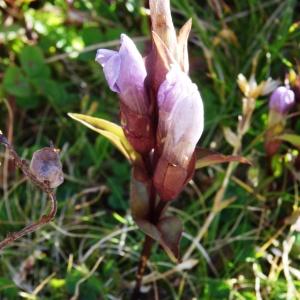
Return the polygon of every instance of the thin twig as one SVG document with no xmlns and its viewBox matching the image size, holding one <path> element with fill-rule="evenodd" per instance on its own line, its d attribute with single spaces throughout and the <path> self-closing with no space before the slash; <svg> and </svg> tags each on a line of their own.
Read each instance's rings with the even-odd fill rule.
<svg viewBox="0 0 300 300">
<path fill-rule="evenodd" d="M 31 233 L 35 231 L 44 225 L 48 223 L 54 218 L 56 214 L 57 208 L 56 196 L 54 192 L 50 187 L 49 183 L 41 181 L 31 172 L 26 161 L 23 161 L 18 155 L 14 149 L 10 144 L 5 136 L 0 132 L 0 143 L 6 146 L 10 154 L 13 158 L 17 166 L 21 169 L 25 176 L 29 178 L 32 182 L 47 194 L 50 201 L 50 210 L 48 214 L 41 217 L 39 221 L 25 227 L 21 230 L 16 232 L 10 233 L 4 240 L 0 242 L 0 250 L 2 249 L 11 243 L 27 234 Z"/>
<path fill-rule="evenodd" d="M 136 276 L 136 284 L 133 292 L 131 298 L 131 300 L 135 300 L 139 299 L 140 295 L 140 291 L 142 280 L 144 275 L 148 260 L 149 259 L 154 241 L 152 238 L 147 235 L 146 235 L 144 243 L 139 262 L 138 269 Z"/>
<path fill-rule="evenodd" d="M 148 260 L 151 254 L 152 247 L 154 243 L 154 241 L 150 236 L 146 235 L 142 251 L 140 257 L 138 268 L 136 276 L 136 284 L 131 297 L 132 300 L 136 300 L 139 299 L 140 295 L 140 290 L 143 278 L 146 268 Z M 154 224 L 156 224 L 159 220 L 163 212 L 166 207 L 168 202 L 160 200 L 157 206 L 151 212 L 150 210 L 149 220 Z M 149 196 L 149 200 L 150 202 L 154 202 L 156 197 L 156 191 L 154 187 L 152 185 L 151 190 Z"/>
</svg>

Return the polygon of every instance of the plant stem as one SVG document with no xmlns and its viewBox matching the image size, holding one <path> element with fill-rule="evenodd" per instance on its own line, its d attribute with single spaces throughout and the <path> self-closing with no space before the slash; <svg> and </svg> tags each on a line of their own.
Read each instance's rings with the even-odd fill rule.
<svg viewBox="0 0 300 300">
<path fill-rule="evenodd" d="M 140 290 L 143 276 L 146 268 L 147 262 L 150 256 L 152 247 L 154 243 L 153 239 L 147 235 L 146 235 L 144 243 L 139 262 L 136 278 L 136 284 L 133 293 L 131 297 L 131 300 L 138 300 L 140 297 Z"/>
<path fill-rule="evenodd" d="M 148 260 L 151 254 L 152 247 L 155 241 L 150 237 L 151 236 L 146 235 L 143 247 L 140 258 L 136 277 L 136 284 L 133 293 L 131 297 L 131 300 L 138 300 L 140 296 L 140 290 L 142 281 L 145 271 L 147 263 Z M 160 200 L 153 213 L 151 216 L 151 223 L 156 224 L 159 220 L 164 210 L 168 203 L 168 202 Z M 156 195 L 156 193 L 154 190 L 154 194 Z M 150 199 L 151 201 L 151 196 Z"/>
</svg>

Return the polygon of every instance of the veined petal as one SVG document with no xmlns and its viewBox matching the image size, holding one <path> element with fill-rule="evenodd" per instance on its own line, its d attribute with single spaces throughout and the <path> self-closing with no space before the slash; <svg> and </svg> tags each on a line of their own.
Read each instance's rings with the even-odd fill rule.
<svg viewBox="0 0 300 300">
<path fill-rule="evenodd" d="M 167 134 L 164 147 L 164 155 L 170 158 L 173 162 L 185 167 L 188 163 L 195 149 L 197 143 L 203 131 L 203 107 L 202 100 L 198 91 L 194 91 L 181 101 L 177 103 L 171 113 L 168 134 Z"/>
<path fill-rule="evenodd" d="M 124 90 L 128 88 L 128 85 L 133 85 L 143 87 L 145 78 L 147 74 L 146 75 L 146 70 L 143 59 L 141 55 L 133 42 L 127 35 L 123 34 L 121 36 L 121 46 L 119 52 L 121 59 L 121 65 L 120 74 L 119 78 L 118 83 L 120 90 Z"/>
<path fill-rule="evenodd" d="M 172 65 L 171 70 L 167 73 L 165 81 L 161 85 L 158 92 L 158 98 L 157 96 L 158 106 L 160 111 L 170 112 L 173 107 L 175 103 L 178 99 L 182 100 L 189 92 L 190 87 L 197 90 L 197 86 L 193 84 L 188 76 L 183 72 L 179 69 L 178 65 Z"/>
<path fill-rule="evenodd" d="M 119 77 L 121 64 L 121 58 L 118 52 L 110 50 L 104 49 L 99 49 L 97 52 L 96 56 L 96 60 L 103 68 L 105 77 L 111 90 L 115 92 L 120 93 L 120 90 L 117 84 L 117 81 Z"/>
<path fill-rule="evenodd" d="M 148 153 L 153 147 L 155 139 L 151 115 L 151 108 L 149 102 L 147 93 L 145 91 L 144 82 L 147 74 L 143 58 L 136 47 L 133 41 L 123 33 L 121 36 L 121 45 L 119 51 L 114 51 L 103 49 L 97 51 L 96 61 L 103 66 L 104 74 L 111 89 L 119 94 L 121 102 L 120 107 L 121 124 L 125 135 L 129 142 L 136 151 L 140 153 Z"/>
<path fill-rule="evenodd" d="M 280 86 L 273 92 L 270 98 L 269 104 L 269 108 L 281 114 L 286 114 L 294 104 L 295 102 L 295 95 L 293 91 L 286 87 L 282 86 Z"/>
<path fill-rule="evenodd" d="M 141 113 L 144 113 L 148 105 L 147 99 L 144 95 L 144 82 L 146 75 L 146 71 L 143 59 L 134 43 L 129 37 L 122 33 L 121 38 L 121 46 L 119 52 L 105 49 L 100 49 L 97 51 L 96 60 L 103 68 L 105 76 L 111 90 L 120 94 L 122 101 L 133 111 Z M 144 108 L 144 112 L 140 110 Z"/>
<path fill-rule="evenodd" d="M 203 103 L 197 87 L 183 71 L 176 67 L 173 67 L 170 72 L 169 72 L 165 81 L 160 87 L 158 95 L 159 118 L 158 135 L 162 140 L 164 144 L 163 149 L 163 155 L 168 157 L 168 159 L 171 163 L 178 164 L 185 167 L 188 163 L 194 151 L 196 145 L 203 131 L 204 123 Z"/>
</svg>

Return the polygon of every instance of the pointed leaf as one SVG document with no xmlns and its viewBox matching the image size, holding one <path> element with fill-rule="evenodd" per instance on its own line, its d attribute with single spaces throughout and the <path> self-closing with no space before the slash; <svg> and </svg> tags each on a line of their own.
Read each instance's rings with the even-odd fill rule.
<svg viewBox="0 0 300 300">
<path fill-rule="evenodd" d="M 225 127 L 223 128 L 224 136 L 226 140 L 231 146 L 235 147 L 239 145 L 240 143 L 238 136 L 228 127 Z"/>
<path fill-rule="evenodd" d="M 191 30 L 192 24 L 192 19 L 189 19 L 183 26 L 180 30 L 177 39 L 178 45 L 177 49 L 179 58 L 178 56 L 179 63 L 181 67 L 184 72 L 188 73 L 189 69 L 188 49 L 188 38 Z"/>
<path fill-rule="evenodd" d="M 148 220 L 149 210 L 149 199 L 147 186 L 146 184 L 135 179 L 133 175 L 131 176 L 130 197 L 130 204 L 132 216 L 134 220 L 138 226 L 145 234 L 149 236 L 160 244 L 164 249 L 172 261 L 177 262 L 179 254 L 179 242 L 181 237 L 182 231 L 182 226 L 181 222 L 177 217 L 171 216 L 164 217 L 160 219 L 157 225 L 153 224 Z"/>
<path fill-rule="evenodd" d="M 212 151 L 208 149 L 200 148 L 200 147 L 196 149 L 197 162 L 196 163 L 196 169 L 203 168 L 212 165 L 222 163 L 233 162 L 237 162 L 251 165 L 251 162 L 249 161 L 245 158 L 241 156 L 225 155 Z"/>
<path fill-rule="evenodd" d="M 168 70 L 170 69 L 170 65 L 176 63 L 175 59 L 172 55 L 167 47 L 157 34 L 153 31 L 152 34 L 153 41 L 159 55 L 163 62 L 166 69 Z"/>
<path fill-rule="evenodd" d="M 148 215 L 149 205 L 149 200 L 147 188 L 145 184 L 135 179 L 133 173 L 131 177 L 130 188 L 130 201 L 131 213 L 134 220 L 141 219 L 146 219 Z"/>
<path fill-rule="evenodd" d="M 278 139 L 279 139 L 290 143 L 295 146 L 295 147 L 300 148 L 300 135 L 292 134 L 285 134 L 281 135 L 275 138 Z"/>
<path fill-rule="evenodd" d="M 179 245 L 182 234 L 183 228 L 182 223 L 179 218 L 178 218 L 174 216 L 169 216 L 162 219 L 161 219 L 157 225 L 157 227 L 161 234 L 161 244 L 171 259 L 174 257 L 177 261 L 179 257 Z"/>
<path fill-rule="evenodd" d="M 161 243 L 161 234 L 157 227 L 149 221 L 144 219 L 136 219 L 135 221 L 138 226 L 145 234 L 149 236 L 156 241 L 160 243 Z"/>
<path fill-rule="evenodd" d="M 166 253 L 172 261 L 177 263 L 179 258 L 179 244 L 182 233 L 182 226 L 180 220 L 176 217 L 166 217 L 160 220 L 157 226 L 151 223 L 147 220 L 139 219 L 134 220 L 138 226 L 142 231 L 160 244 L 164 249 Z"/>
<path fill-rule="evenodd" d="M 72 113 L 67 113 L 71 118 L 81 123 L 91 129 L 99 133 L 104 136 L 108 139 L 123 153 L 126 158 L 132 162 L 136 161 L 139 157 L 139 155 L 133 148 L 130 144 L 125 136 L 123 131 L 121 127 L 113 123 L 103 119 L 88 116 L 80 114 Z"/>
</svg>

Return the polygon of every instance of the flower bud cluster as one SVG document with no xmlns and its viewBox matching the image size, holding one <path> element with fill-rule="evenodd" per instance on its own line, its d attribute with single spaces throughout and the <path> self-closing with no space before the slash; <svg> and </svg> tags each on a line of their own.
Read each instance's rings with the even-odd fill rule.
<svg viewBox="0 0 300 300">
<path fill-rule="evenodd" d="M 170 10 L 169 1 L 150 0 L 150 6 L 152 26 L 152 51 L 144 60 L 131 39 L 123 33 L 121 37 L 121 45 L 119 51 L 114 51 L 103 49 L 99 49 L 96 56 L 96 60 L 103 68 L 104 74 L 111 90 L 119 94 L 121 125 L 128 140 L 136 151 L 144 158 L 149 156 L 152 166 L 151 179 L 162 200 L 173 200 L 182 190 L 193 174 L 195 166 L 194 154 L 196 145 L 202 133 L 204 121 L 202 100 L 198 89 L 188 76 L 187 40 L 191 26 L 190 20 L 186 23 L 177 35 L 172 22 Z"/>
</svg>

